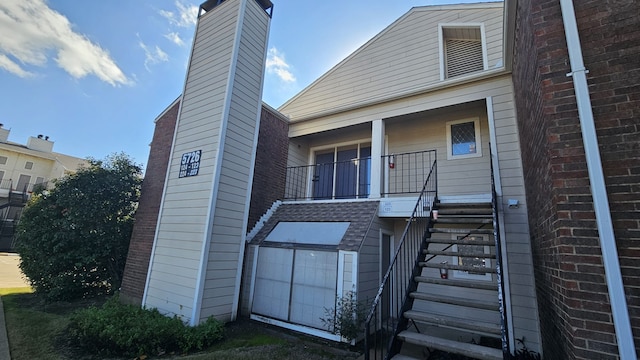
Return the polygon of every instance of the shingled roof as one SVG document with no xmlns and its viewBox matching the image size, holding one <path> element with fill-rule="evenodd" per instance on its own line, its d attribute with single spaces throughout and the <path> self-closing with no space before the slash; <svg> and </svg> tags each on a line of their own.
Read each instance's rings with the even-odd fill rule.
<svg viewBox="0 0 640 360">
<path fill-rule="evenodd" d="M 321 202 L 299 203 L 284 203 L 278 207 L 276 211 L 265 223 L 263 227 L 249 243 L 256 245 L 262 243 L 279 222 L 351 222 L 337 249 L 349 251 L 358 251 L 368 231 L 374 216 L 377 216 L 379 201 L 354 201 L 352 202 Z"/>
</svg>

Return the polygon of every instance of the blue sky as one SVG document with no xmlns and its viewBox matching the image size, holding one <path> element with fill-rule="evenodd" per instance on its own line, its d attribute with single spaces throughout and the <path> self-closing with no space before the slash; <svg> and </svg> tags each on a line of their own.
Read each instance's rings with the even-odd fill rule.
<svg viewBox="0 0 640 360">
<path fill-rule="evenodd" d="M 126 152 L 138 163 L 146 164 L 153 131 L 155 117 L 179 95 L 182 89 L 195 25 L 197 6 L 204 1 L 176 0 L 120 0 L 98 1 L 40 0 L 1 0 L 0 8 L 0 106 L 3 110 L 0 116 L 0 123 L 11 130 L 9 141 L 25 144 L 29 136 L 45 135 L 55 142 L 54 151 L 83 158 L 89 156 L 100 159 L 114 152 Z M 480 0 L 402 0 L 392 1 L 370 0 L 327 0 L 322 2 L 301 0 L 273 0 L 274 9 L 269 38 L 269 46 L 263 100 L 276 108 L 290 98 L 413 7 L 449 3 L 476 2 Z"/>
</svg>

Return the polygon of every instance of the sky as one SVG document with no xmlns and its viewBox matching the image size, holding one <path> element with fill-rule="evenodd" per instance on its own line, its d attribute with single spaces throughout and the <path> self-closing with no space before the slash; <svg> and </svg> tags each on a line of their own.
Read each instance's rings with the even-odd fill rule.
<svg viewBox="0 0 640 360">
<path fill-rule="evenodd" d="M 6 129 L 10 129 L 9 141 L 26 144 L 29 136 L 45 135 L 54 143 L 54 151 L 76 157 L 102 159 L 111 154 L 125 152 L 138 164 L 146 165 L 154 127 L 154 119 L 180 95 L 183 87 L 199 6 L 205 0 L 120 0 L 98 1 L 42 0 L 0 0 L 0 83 L 0 121 Z M 321 2 L 305 0 L 272 0 L 274 7 L 270 29 L 263 97 L 263 101 L 276 108 L 295 95 L 413 7 L 453 3 L 479 2 L 483 0 L 326 0 Z"/>
</svg>

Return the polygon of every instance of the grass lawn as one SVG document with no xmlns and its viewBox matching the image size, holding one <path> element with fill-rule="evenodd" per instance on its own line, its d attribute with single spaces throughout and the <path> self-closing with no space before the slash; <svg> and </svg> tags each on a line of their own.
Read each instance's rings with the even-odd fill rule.
<svg viewBox="0 0 640 360">
<path fill-rule="evenodd" d="M 75 310 L 92 305 L 100 305 L 105 299 L 74 302 L 43 303 L 29 288 L 0 289 L 4 308 L 12 360 L 41 359 L 61 360 L 78 359 L 100 359 L 90 354 L 83 354 L 65 339 L 64 334 L 69 321 L 70 314 Z M 309 360 L 346 359 L 355 359 L 360 355 L 343 346 L 275 328 L 244 319 L 225 326 L 225 338 L 205 352 L 184 356 L 169 354 L 156 358 L 173 359 L 203 360 L 208 359 L 233 360 L 300 359 Z"/>
</svg>

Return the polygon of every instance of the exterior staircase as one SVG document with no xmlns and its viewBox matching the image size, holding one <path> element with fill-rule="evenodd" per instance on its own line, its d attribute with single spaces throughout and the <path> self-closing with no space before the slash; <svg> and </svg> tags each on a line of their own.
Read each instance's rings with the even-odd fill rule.
<svg viewBox="0 0 640 360">
<path fill-rule="evenodd" d="M 392 359 L 424 359 L 435 350 L 464 356 L 475 359 L 503 359 L 502 341 L 503 331 L 501 320 L 496 259 L 496 245 L 493 225 L 494 217 L 492 203 L 456 204 L 439 203 L 436 207 L 438 211 L 437 219 L 433 218 L 425 236 L 426 245 L 422 251 L 421 259 L 418 263 L 422 270 L 414 279 L 417 283 L 417 290 L 409 293 L 411 307 L 401 315 L 408 320 L 409 327 L 399 332 L 396 338 L 402 342 L 401 352 Z"/>
</svg>

